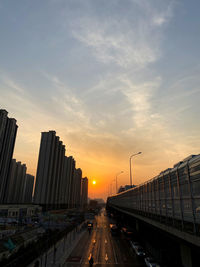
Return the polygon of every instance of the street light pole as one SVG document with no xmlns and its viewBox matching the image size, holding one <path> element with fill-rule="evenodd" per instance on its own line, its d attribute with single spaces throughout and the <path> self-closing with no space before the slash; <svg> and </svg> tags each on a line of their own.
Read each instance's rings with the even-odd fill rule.
<svg viewBox="0 0 200 267">
<path fill-rule="evenodd" d="M 122 174 L 124 172 L 122 171 L 116 174 L 116 195 L 117 193 L 117 187 L 118 187 L 117 183 L 117 179 L 118 175 Z"/>
<path fill-rule="evenodd" d="M 139 152 L 135 154 L 132 154 L 130 157 L 130 184 L 132 188 L 132 174 L 131 165 L 131 161 L 132 157 L 142 153 L 143 152 Z"/>
</svg>

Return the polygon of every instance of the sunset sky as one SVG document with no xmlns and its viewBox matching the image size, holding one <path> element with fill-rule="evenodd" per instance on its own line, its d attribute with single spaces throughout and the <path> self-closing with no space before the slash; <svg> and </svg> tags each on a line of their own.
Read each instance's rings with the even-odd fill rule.
<svg viewBox="0 0 200 267">
<path fill-rule="evenodd" d="M 9 117 L 17 118 L 18 130 L 14 156 L 17 160 L 27 164 L 28 172 L 34 175 L 36 173 L 41 131 L 54 130 L 66 146 L 66 154 L 75 156 L 76 164 L 90 180 L 89 197 L 107 197 L 109 184 L 113 182 L 117 173 L 124 171 L 118 178 L 118 185 L 129 184 L 129 156 L 142 150 L 142 154 L 133 158 L 133 183 L 138 184 L 147 180 L 191 154 L 200 154 L 200 125 L 199 121 L 200 107 L 200 1 L 176 0 L 35 0 L 0 0 L 0 107 L 9 111 Z M 96 185 L 91 184 L 93 179 L 97 181 Z"/>
</svg>

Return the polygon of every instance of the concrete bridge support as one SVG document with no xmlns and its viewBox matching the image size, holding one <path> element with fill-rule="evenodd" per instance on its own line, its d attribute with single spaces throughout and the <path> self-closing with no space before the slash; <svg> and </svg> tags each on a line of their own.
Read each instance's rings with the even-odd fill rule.
<svg viewBox="0 0 200 267">
<path fill-rule="evenodd" d="M 140 221 L 136 220 L 136 231 L 139 232 L 139 222 Z"/>
<path fill-rule="evenodd" d="M 138 214 L 135 214 L 129 211 L 126 211 L 116 207 L 108 207 L 111 213 L 112 213 L 116 216 L 116 220 L 119 220 L 121 225 L 128 225 L 132 228 L 134 232 L 134 236 L 139 239 L 144 247 L 152 256 L 158 260 L 158 262 L 163 263 L 167 266 L 195 267 L 199 267 L 200 240 L 198 236 L 193 235 L 188 232 L 181 231 L 179 228 L 172 227 L 172 226 L 152 219 L 147 217 L 142 216 Z"/>
<path fill-rule="evenodd" d="M 180 252 L 182 264 L 183 267 L 193 267 L 192 260 L 191 252 L 191 248 L 184 244 L 180 244 Z"/>
</svg>

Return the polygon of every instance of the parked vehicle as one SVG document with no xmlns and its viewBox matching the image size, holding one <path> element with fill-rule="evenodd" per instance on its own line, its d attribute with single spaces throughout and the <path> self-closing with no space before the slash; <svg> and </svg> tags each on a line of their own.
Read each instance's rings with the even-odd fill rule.
<svg viewBox="0 0 200 267">
<path fill-rule="evenodd" d="M 110 228 L 112 236 L 113 235 L 118 235 L 119 233 L 119 228 L 115 225 L 117 224 L 110 224 Z"/>
<path fill-rule="evenodd" d="M 128 240 L 131 240 L 133 237 L 133 232 L 129 229 L 125 227 L 122 227 L 121 231 Z"/>
<path fill-rule="evenodd" d="M 139 246 L 135 248 L 135 251 L 138 257 L 139 256 L 144 257 L 146 255 L 144 249 L 140 246 Z"/>
<path fill-rule="evenodd" d="M 146 266 L 151 267 L 160 267 L 160 265 L 158 265 L 154 259 L 150 257 L 147 257 L 144 259 Z"/>
<path fill-rule="evenodd" d="M 134 250 L 138 247 L 141 245 L 139 243 L 134 241 L 130 241 L 131 245 Z"/>
</svg>

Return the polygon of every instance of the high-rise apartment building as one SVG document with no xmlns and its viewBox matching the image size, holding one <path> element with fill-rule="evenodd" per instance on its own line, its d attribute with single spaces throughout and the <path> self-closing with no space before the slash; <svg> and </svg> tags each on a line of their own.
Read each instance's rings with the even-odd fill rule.
<svg viewBox="0 0 200 267">
<path fill-rule="evenodd" d="M 61 184 L 60 195 L 60 207 L 63 208 L 67 208 L 72 207 L 71 200 L 73 184 L 73 178 L 75 167 L 75 161 L 72 156 L 68 157 L 65 156 L 64 159 L 63 168 L 63 172 Z"/>
<path fill-rule="evenodd" d="M 17 130 L 18 126 L 16 124 L 16 120 L 12 118 L 8 118 L 8 113 L 6 110 L 0 109 L 0 203 L 5 203 L 8 190 L 9 178 L 9 174 L 12 157 L 14 148 Z"/>
<path fill-rule="evenodd" d="M 75 168 L 76 163 L 73 157 L 71 156 L 67 158 L 68 160 L 67 167 L 68 165 L 67 174 L 68 183 L 67 188 L 67 206 L 68 208 L 72 208 L 73 206 L 73 184 L 74 180 L 73 180 Z"/>
<path fill-rule="evenodd" d="M 15 158 L 14 160 L 13 158 L 11 165 L 11 167 L 9 175 L 9 183 L 7 188 L 7 192 L 5 200 L 6 203 L 10 203 L 17 204 L 25 203 L 24 197 L 26 184 L 26 169 L 27 169 L 25 164 L 21 164 L 21 162 L 16 162 Z"/>
<path fill-rule="evenodd" d="M 65 147 L 58 137 L 55 131 L 50 131 L 48 132 L 42 132 L 38 164 L 36 180 L 34 196 L 34 203 L 42 205 L 46 209 L 73 208 L 80 207 L 81 197 L 81 185 L 82 173 L 81 169 L 75 169 L 75 159 L 71 156 L 65 156 Z"/>
<path fill-rule="evenodd" d="M 81 197 L 81 185 L 82 175 L 82 171 L 79 167 L 78 169 L 75 169 L 73 177 L 73 189 L 72 194 L 73 198 L 72 199 L 73 207 L 76 208 L 80 207 Z"/>
<path fill-rule="evenodd" d="M 25 184 L 24 197 L 24 203 L 31 204 L 32 202 L 33 187 L 34 183 L 34 176 L 30 175 L 31 174 L 26 174 Z"/>
<path fill-rule="evenodd" d="M 58 149 L 59 137 L 56 136 L 56 132 L 54 131 L 51 131 L 47 132 L 42 132 L 39 155 L 38 164 L 37 170 L 36 181 L 34 196 L 34 201 L 36 204 L 40 204 L 47 205 L 54 204 L 55 186 L 55 180 L 59 178 L 57 177 L 58 173 L 57 167 L 58 155 Z"/>
<path fill-rule="evenodd" d="M 73 175 L 75 166 L 75 162 L 73 158 L 65 156 L 65 147 L 58 137 L 55 131 L 51 131 L 47 132 L 42 132 L 38 164 L 36 180 L 34 196 L 34 203 L 43 205 L 46 209 L 62 208 L 66 208 L 70 207 L 71 199 L 71 188 L 73 188 Z"/>
<path fill-rule="evenodd" d="M 64 167 L 65 151 L 65 147 L 62 143 L 62 141 L 59 141 L 59 145 L 58 162 L 58 171 L 57 180 L 55 180 L 54 201 L 57 207 L 60 207 L 61 203 L 62 191 L 63 182 L 64 178 L 66 175 L 63 171 Z"/>
<path fill-rule="evenodd" d="M 88 178 L 86 177 L 84 178 L 82 178 L 82 182 L 81 193 L 81 206 L 84 208 L 86 208 L 88 203 Z"/>
</svg>

